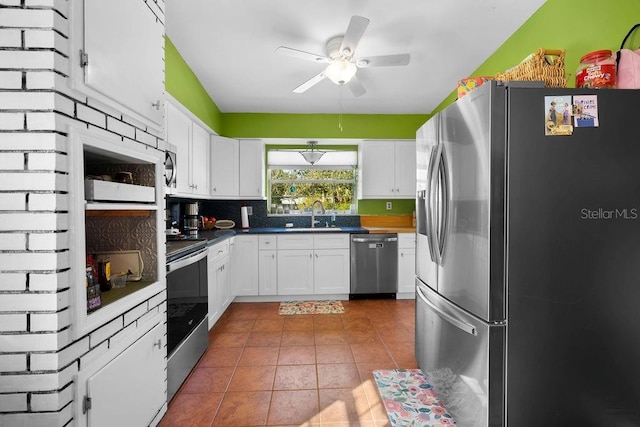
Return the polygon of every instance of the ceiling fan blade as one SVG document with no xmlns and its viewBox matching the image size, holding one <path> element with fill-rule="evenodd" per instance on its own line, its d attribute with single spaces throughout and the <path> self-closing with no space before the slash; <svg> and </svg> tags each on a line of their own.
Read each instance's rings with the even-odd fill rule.
<svg viewBox="0 0 640 427">
<path fill-rule="evenodd" d="M 355 97 L 359 97 L 365 94 L 366 90 L 361 81 L 355 76 L 346 84 L 352 93 Z"/>
<path fill-rule="evenodd" d="M 386 55 L 380 56 L 376 56 L 361 58 L 357 59 L 356 64 L 360 68 L 372 67 L 387 66 L 405 66 L 409 64 L 410 60 L 410 54 L 406 53 L 404 54 Z"/>
<path fill-rule="evenodd" d="M 276 53 L 300 59 L 321 63 L 327 63 L 331 62 L 330 58 L 325 56 L 286 47 L 280 45 L 275 51 Z"/>
<path fill-rule="evenodd" d="M 313 77 L 300 85 L 293 90 L 294 93 L 302 93 L 304 92 L 321 81 L 325 79 L 325 73 L 324 71 L 319 74 Z"/>
<path fill-rule="evenodd" d="M 340 49 L 340 53 L 342 53 L 349 58 L 353 56 L 356 50 L 357 46 L 367 27 L 370 21 L 369 19 L 360 16 L 354 15 L 351 19 L 343 39 Z"/>
</svg>

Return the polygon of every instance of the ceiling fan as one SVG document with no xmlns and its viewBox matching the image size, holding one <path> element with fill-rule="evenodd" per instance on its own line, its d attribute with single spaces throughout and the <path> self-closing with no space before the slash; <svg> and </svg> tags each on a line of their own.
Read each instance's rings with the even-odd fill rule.
<svg viewBox="0 0 640 427">
<path fill-rule="evenodd" d="M 328 64 L 325 70 L 295 88 L 293 92 L 302 93 L 326 78 L 338 85 L 347 85 L 355 97 L 365 94 L 366 90 L 356 76 L 357 68 L 363 68 L 385 66 L 404 66 L 409 64 L 411 55 L 407 53 L 390 55 L 355 58 L 356 48 L 368 25 L 370 20 L 364 17 L 354 15 L 351 19 L 345 34 L 333 37 L 326 43 L 326 56 L 316 54 L 287 47 L 281 46 L 276 49 L 277 53 L 284 55 L 315 62 Z"/>
</svg>

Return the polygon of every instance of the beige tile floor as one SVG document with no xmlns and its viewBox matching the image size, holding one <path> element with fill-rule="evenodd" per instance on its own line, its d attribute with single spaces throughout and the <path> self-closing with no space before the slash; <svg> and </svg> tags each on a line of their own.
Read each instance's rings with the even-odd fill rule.
<svg viewBox="0 0 640 427">
<path fill-rule="evenodd" d="M 161 422 L 160 427 L 181 426 L 383 426 L 390 425 L 371 373 L 376 369 L 417 368 L 414 353 L 414 300 L 357 300 L 343 302 L 345 313 L 328 315 L 298 315 L 282 316 L 278 314 L 279 303 L 233 303 L 210 333 L 210 343 L 208 349 L 169 405 L 168 411 Z"/>
</svg>

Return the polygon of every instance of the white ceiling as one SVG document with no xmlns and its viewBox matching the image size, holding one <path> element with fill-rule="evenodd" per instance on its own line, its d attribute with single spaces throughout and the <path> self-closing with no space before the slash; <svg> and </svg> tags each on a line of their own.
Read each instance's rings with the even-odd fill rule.
<svg viewBox="0 0 640 427">
<path fill-rule="evenodd" d="M 166 33 L 222 112 L 327 113 L 365 114 L 429 114 L 454 90 L 459 79 L 468 76 L 538 9 L 546 0 L 358 0 L 166 0 Z M 324 55 L 326 41 L 333 36 L 344 34 L 352 15 L 362 15 L 371 21 L 358 46 L 355 57 L 411 53 L 409 66 L 359 69 L 357 75 L 367 90 L 366 94 L 357 98 L 346 88 L 341 88 L 326 79 L 302 94 L 292 93 L 294 88 L 323 70 L 324 65 L 276 54 L 275 49 L 280 45 Z M 342 104 L 340 108 L 340 93 L 342 89 Z"/>
</svg>

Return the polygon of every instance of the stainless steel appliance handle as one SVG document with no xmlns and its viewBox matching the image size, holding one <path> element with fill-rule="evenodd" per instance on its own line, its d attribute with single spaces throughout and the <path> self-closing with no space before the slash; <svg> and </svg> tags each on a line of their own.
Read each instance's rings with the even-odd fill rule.
<svg viewBox="0 0 640 427">
<path fill-rule="evenodd" d="M 184 258 L 181 258 L 166 265 L 167 273 L 169 273 L 197 262 L 207 257 L 208 248 L 204 248 Z"/>
<path fill-rule="evenodd" d="M 440 150 L 439 157 L 437 162 L 438 168 L 438 200 L 439 211 L 438 218 L 438 225 L 436 233 L 436 241 L 438 264 L 442 265 L 445 247 L 447 241 L 449 209 L 449 190 L 448 167 L 444 150 Z"/>
<path fill-rule="evenodd" d="M 393 242 L 398 241 L 398 237 L 393 237 L 389 238 L 384 238 L 380 239 L 370 238 L 352 238 L 352 242 L 361 243 L 365 243 L 386 242 Z"/>
<path fill-rule="evenodd" d="M 176 174 L 176 166 L 174 162 L 173 157 L 167 152 L 165 156 L 165 176 L 165 180 L 166 186 L 172 186 L 175 180 Z M 169 175 L 166 175 L 167 172 L 169 172 Z"/>
<path fill-rule="evenodd" d="M 426 304 L 440 317 L 444 320 L 450 323 L 459 329 L 473 336 L 477 336 L 477 331 L 474 326 L 462 321 L 457 319 L 453 316 L 443 311 L 427 299 L 427 298 L 422 291 L 418 285 L 416 288 L 416 292 L 419 298 Z"/>
<path fill-rule="evenodd" d="M 439 263 L 436 230 L 436 224 L 437 220 L 435 216 L 436 192 L 433 185 L 437 185 L 439 166 L 438 161 L 441 155 L 442 146 L 439 144 L 432 148 L 429 163 L 427 185 L 427 234 L 430 251 L 430 255 L 433 262 Z"/>
<path fill-rule="evenodd" d="M 419 190 L 416 194 L 416 233 L 422 235 L 427 236 L 427 216 L 426 212 L 427 206 L 427 200 L 426 198 L 427 190 Z"/>
</svg>

